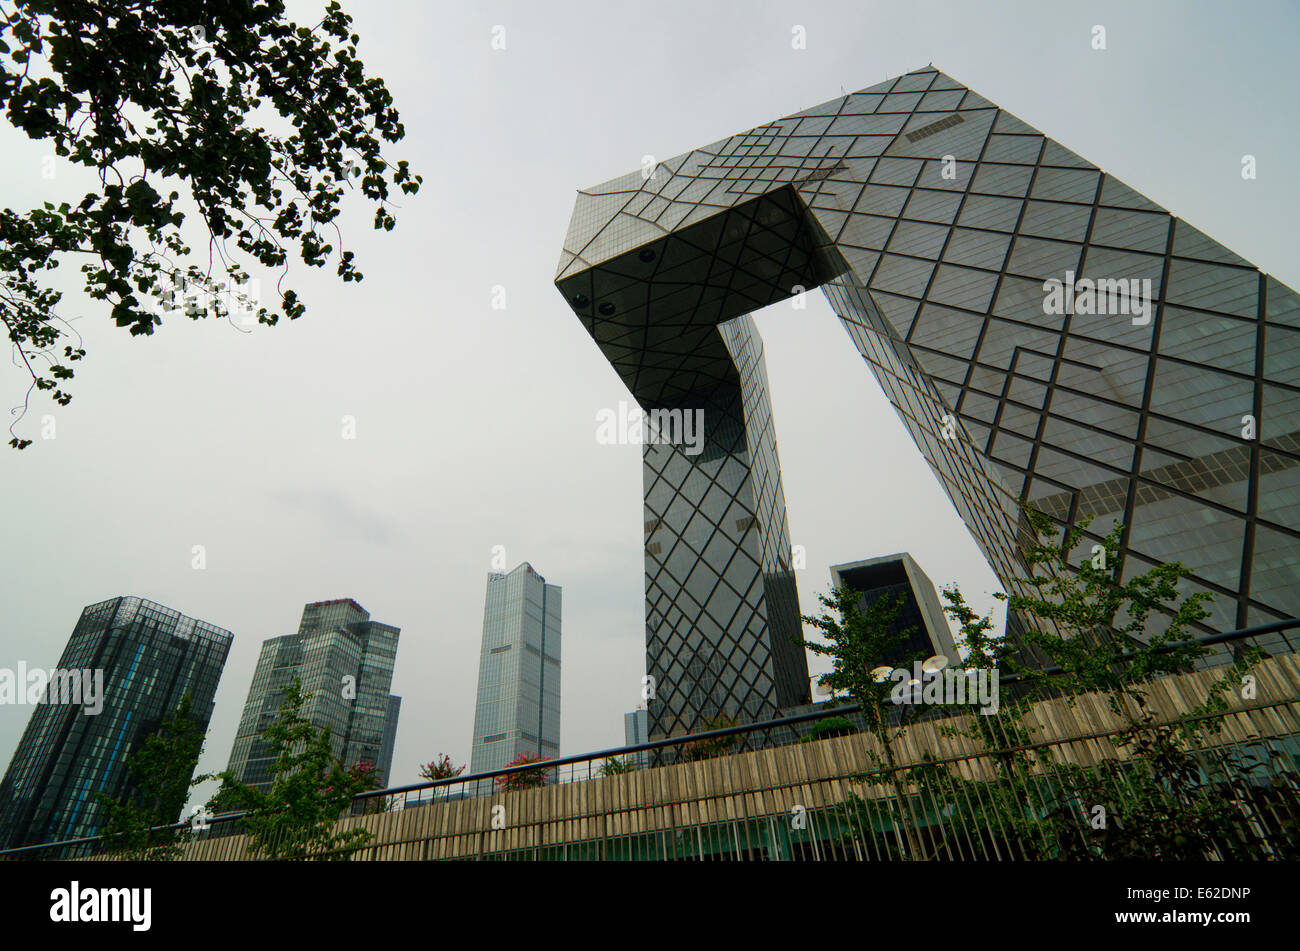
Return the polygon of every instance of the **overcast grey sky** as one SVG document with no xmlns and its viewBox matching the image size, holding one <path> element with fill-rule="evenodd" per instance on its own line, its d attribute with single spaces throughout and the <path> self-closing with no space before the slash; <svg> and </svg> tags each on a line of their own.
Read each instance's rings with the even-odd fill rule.
<svg viewBox="0 0 1300 951">
<path fill-rule="evenodd" d="M 65 409 L 36 398 L 21 433 L 36 440 L 23 454 L 0 448 L 5 521 L 0 556 L 0 666 L 54 666 L 84 605 L 126 593 L 146 597 L 235 632 L 200 769 L 224 770 L 262 639 L 294 631 L 304 602 L 349 596 L 402 631 L 394 689 L 404 700 L 391 783 L 416 782 L 419 764 L 442 752 L 468 763 L 486 574 L 495 544 L 564 588 L 562 753 L 622 744 L 622 713 L 637 706 L 644 661 L 640 447 L 597 444 L 595 414 L 629 395 L 551 283 L 576 190 L 692 148 L 930 63 L 1107 170 L 1291 286 L 1300 286 L 1297 264 L 1297 8 L 1294 4 L 730 2 L 350 3 L 364 61 L 389 84 L 408 132 L 390 157 L 408 159 L 426 181 L 419 196 L 402 198 L 393 233 L 371 232 L 369 207 L 357 200 L 342 226 L 366 279 L 356 286 L 298 265 L 293 276 L 310 309 L 305 319 L 243 334 L 224 322 L 171 319 L 151 338 L 129 338 L 95 302 L 69 308 L 89 350 Z M 798 579 L 802 609 L 811 611 L 834 563 L 909 550 L 938 586 L 957 581 L 977 608 L 991 609 L 998 583 L 828 306 L 818 295 L 803 312 L 781 304 L 760 313 L 792 538 L 808 552 Z M 0 126 L 0 205 L 18 209 L 83 195 L 88 181 L 63 166 L 51 181 L 40 174 L 47 147 Z M 31 708 L 0 706 L 0 762 L 9 762 Z M 6 363 L 0 377 L 5 409 L 21 402 L 27 377 Z M 300 23 L 315 23 L 320 4 L 290 3 Z M 1257 156 L 1258 180 L 1241 180 L 1242 155 Z M 341 439 L 341 416 L 356 417 L 357 439 Z M 1095 24 L 1107 27 L 1107 50 L 1090 48 Z M 57 439 L 40 439 L 42 416 L 55 416 Z M 206 546 L 207 569 L 191 568 L 193 545 Z M 806 28 L 807 49 L 791 49 L 794 26 Z M 491 49 L 495 25 L 505 26 L 506 49 Z M 491 309 L 495 285 L 505 287 L 506 309 Z"/>
</svg>

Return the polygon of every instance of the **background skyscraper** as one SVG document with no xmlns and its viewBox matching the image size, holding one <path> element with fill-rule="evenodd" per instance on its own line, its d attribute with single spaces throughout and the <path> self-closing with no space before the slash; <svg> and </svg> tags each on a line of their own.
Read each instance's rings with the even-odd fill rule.
<svg viewBox="0 0 1300 951">
<path fill-rule="evenodd" d="M 908 553 L 899 553 L 830 567 L 832 588 L 846 587 L 864 594 L 859 606 L 862 611 L 881 598 L 902 599 L 899 615 L 889 629 L 889 634 L 894 635 L 909 627 L 917 628 L 911 638 L 876 660 L 877 665 L 897 666 L 919 653 L 921 660 L 933 655 L 943 655 L 952 664 L 958 664 L 961 659 L 933 583 Z"/>
<path fill-rule="evenodd" d="M 83 611 L 57 666 L 62 670 L 82 669 L 103 670 L 103 707 L 97 715 L 85 715 L 81 706 L 45 702 L 36 706 L 0 787 L 0 849 L 97 834 L 105 817 L 95 794 L 102 792 L 119 799 L 129 788 L 126 759 L 174 712 L 185 694 L 191 697 L 193 718 L 200 732 L 205 734 L 213 711 L 215 691 L 233 639 L 231 632 L 143 598 L 124 596 L 88 606 Z"/>
<path fill-rule="evenodd" d="M 390 694 L 400 628 L 370 620 L 369 613 L 351 598 L 309 603 L 304 608 L 298 632 L 264 641 L 234 743 L 228 769 L 243 783 L 269 790 L 273 757 L 261 735 L 276 718 L 284 698 L 283 689 L 297 677 L 307 698 L 300 713 L 317 729 L 329 726 L 333 751 L 349 768 L 362 760 L 374 763 L 388 782 L 401 699 Z"/>
<path fill-rule="evenodd" d="M 549 584 L 526 561 L 508 573 L 488 574 L 470 769 L 472 773 L 504 767 L 521 753 L 532 752 L 547 757 L 558 757 L 560 746 L 561 586 Z"/>
<path fill-rule="evenodd" d="M 380 749 L 380 759 L 375 763 L 383 772 L 383 779 L 387 785 L 392 785 L 389 774 L 395 744 L 402 703 L 401 696 L 390 695 L 387 699 L 383 732 Z"/>
<path fill-rule="evenodd" d="M 638 710 L 624 713 L 624 720 L 625 746 L 633 746 L 649 742 L 649 721 L 647 708 L 643 705 Z M 650 761 L 650 751 L 642 751 L 631 755 L 633 761 L 642 766 L 648 765 Z"/>
</svg>

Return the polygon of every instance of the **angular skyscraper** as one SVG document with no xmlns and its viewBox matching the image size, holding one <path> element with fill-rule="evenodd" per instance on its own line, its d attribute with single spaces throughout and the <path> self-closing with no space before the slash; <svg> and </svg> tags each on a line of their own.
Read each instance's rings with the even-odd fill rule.
<svg viewBox="0 0 1300 951">
<path fill-rule="evenodd" d="M 215 692 L 234 637 L 229 631 L 183 615 L 158 603 L 135 597 L 118 597 L 85 608 L 59 661 L 59 671 L 100 671 L 103 703 L 97 715 L 79 705 L 45 702 L 36 706 L 0 787 L 0 849 L 87 836 L 99 833 L 105 817 L 95 795 L 101 791 L 119 799 L 129 788 L 126 760 L 174 712 L 184 695 L 190 695 L 194 721 L 204 734 L 213 712 Z"/>
<path fill-rule="evenodd" d="M 246 784 L 269 790 L 273 757 L 261 735 L 277 717 L 285 687 L 298 677 L 307 698 L 300 713 L 318 729 L 329 726 L 334 753 L 349 767 L 365 760 L 374 763 L 387 783 L 401 699 L 389 695 L 400 632 L 399 628 L 370 620 L 370 614 L 351 598 L 310 603 L 304 608 L 298 633 L 267 639 L 263 644 L 233 746 L 228 770 Z"/>
<path fill-rule="evenodd" d="M 1183 561 L 1195 575 L 1187 589 L 1213 592 L 1208 631 L 1300 615 L 1300 300 L 1294 291 L 1076 154 L 937 70 L 925 68 L 736 135 L 579 193 L 556 278 L 556 286 L 643 407 L 671 400 L 701 405 L 729 381 L 726 322 L 819 285 L 1006 589 L 1022 592 L 1029 535 L 1016 500 L 1024 496 L 1064 527 L 1091 515 L 1094 541 L 1122 521 L 1121 572 L 1126 579 L 1160 562 Z M 702 625 L 703 592 L 683 584 L 661 600 L 681 605 L 686 624 Z M 662 607 L 647 587 L 647 641 L 652 653 L 668 651 L 654 623 Z M 693 688 L 680 681 L 657 685 L 661 699 Z M 699 508 L 694 495 L 678 505 Z"/>
<path fill-rule="evenodd" d="M 470 773 L 503 768 L 521 753 L 530 752 L 553 758 L 560 754 L 561 587 L 547 582 L 526 562 L 507 573 L 488 574 L 477 695 L 472 742 Z"/>
<path fill-rule="evenodd" d="M 702 446 L 647 441 L 643 453 L 646 555 L 647 674 L 655 679 L 655 702 L 649 703 L 650 735 L 666 736 L 698 728 L 704 720 L 721 716 L 751 721 L 776 717 L 779 707 L 807 701 L 808 673 L 803 650 L 791 641 L 800 635 L 799 611 L 761 340 L 752 319 L 747 315 L 719 325 L 716 344 L 691 369 L 694 392 L 684 395 L 664 386 L 651 395 L 633 392 L 649 411 L 698 412 L 704 436 Z"/>
</svg>

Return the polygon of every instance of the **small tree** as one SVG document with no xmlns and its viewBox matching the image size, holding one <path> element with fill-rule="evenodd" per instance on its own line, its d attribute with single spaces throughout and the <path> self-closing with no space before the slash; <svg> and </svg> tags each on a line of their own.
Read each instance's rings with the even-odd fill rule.
<svg viewBox="0 0 1300 951">
<path fill-rule="evenodd" d="M 612 757 L 605 760 L 599 769 L 599 775 L 603 776 L 620 775 L 634 772 L 640 769 L 640 764 L 635 753 L 622 757 Z"/>
<path fill-rule="evenodd" d="M 1081 541 L 1089 519 L 1061 534 L 1051 519 L 1026 503 L 1023 510 L 1038 539 L 1025 556 L 1032 573 L 1027 583 L 1028 594 L 995 595 L 1013 610 L 1047 623 L 1030 627 L 1021 635 L 1026 644 L 1040 648 L 1063 672 L 1050 676 L 1035 668 L 1019 669 L 1041 688 L 1064 689 L 1071 694 L 1098 691 L 1108 696 L 1112 710 L 1123 717 L 1126 699 L 1131 700 L 1152 676 L 1188 669 L 1196 658 L 1208 653 L 1208 647 L 1187 642 L 1193 625 L 1210 615 L 1202 605 L 1213 597 L 1203 590 L 1180 599 L 1179 584 L 1190 574 L 1181 563 L 1162 564 L 1122 582 L 1118 554 L 1124 525 L 1117 522 L 1108 535 L 1073 569 L 1068 558 Z M 1150 620 L 1163 614 L 1167 618 L 1161 630 L 1146 636 Z"/>
<path fill-rule="evenodd" d="M 817 616 L 803 616 L 804 622 L 821 631 L 829 644 L 796 638 L 796 643 L 817 654 L 833 658 L 833 670 L 819 678 L 819 683 L 835 691 L 845 691 L 858 705 L 868 730 L 878 741 L 884 753 L 883 761 L 872 749 L 867 753 L 882 767 L 878 775 L 854 777 L 862 781 L 891 783 L 902 813 L 904 833 L 911 855 L 922 858 L 920 843 L 916 838 L 910 802 L 902 783 L 891 744 L 905 733 L 907 707 L 891 726 L 890 697 L 893 688 L 890 678 L 877 678 L 873 672 L 917 631 L 914 625 L 898 630 L 894 629 L 906 598 L 877 597 L 862 610 L 863 593 L 841 586 L 818 598 L 829 611 Z M 878 805 L 852 795 L 846 808 L 854 820 L 876 822 L 889 814 L 878 815 Z M 902 660 L 906 664 L 921 658 L 919 653 Z"/>
<path fill-rule="evenodd" d="M 250 814 L 239 820 L 248 834 L 253 853 L 272 859 L 343 859 L 370 840 L 370 834 L 361 828 L 338 834 L 334 828 L 357 794 L 365 790 L 371 779 L 368 771 L 357 772 L 347 769 L 332 750 L 329 727 L 318 730 L 300 714 L 305 699 L 297 678 L 284 689 L 285 696 L 276 721 L 262 734 L 276 758 L 271 768 L 272 782 L 269 793 L 243 783 L 230 773 L 221 773 L 222 786 L 212 801 L 213 808 L 246 808 Z"/>
<path fill-rule="evenodd" d="M 802 620 L 823 633 L 829 644 L 797 638 L 794 642 L 816 654 L 833 658 L 833 671 L 819 677 L 819 684 L 834 691 L 844 691 L 858 704 L 867 727 L 888 751 L 890 694 L 893 688 L 889 679 L 879 680 L 871 673 L 916 632 L 915 625 L 892 632 L 906 598 L 879 597 L 868 604 L 865 612 L 859 607 L 865 595 L 842 585 L 828 595 L 819 595 L 820 604 L 836 614 L 825 612 L 818 616 L 804 616 Z M 904 659 L 904 665 L 922 658 L 918 655 Z"/>
<path fill-rule="evenodd" d="M 186 693 L 176 708 L 127 760 L 128 786 L 120 802 L 102 791 L 96 795 L 105 810 L 106 822 L 102 833 L 109 851 L 126 860 L 170 860 L 178 858 L 190 833 L 189 829 L 155 829 L 178 822 L 191 789 L 203 778 L 192 778 L 202 750 L 204 736 L 193 718 L 191 697 Z"/>
<path fill-rule="evenodd" d="M 547 782 L 549 775 L 554 769 L 540 769 L 528 770 L 496 777 L 495 784 L 497 792 L 513 791 L 541 787 Z M 544 762 L 550 759 L 535 752 L 525 752 L 520 754 L 506 766 L 513 767 Z"/>
<path fill-rule="evenodd" d="M 830 717 L 816 722 L 805 736 L 798 741 L 804 743 L 813 742 L 824 738 L 850 735 L 857 730 L 848 719 L 843 717 Z"/>
<path fill-rule="evenodd" d="M 979 739 L 998 770 L 997 781 L 966 781 L 945 767 L 927 763 L 913 772 L 913 779 L 954 804 L 947 823 L 969 834 L 999 828 L 1031 858 L 1154 858 L 1193 860 L 1211 857 L 1256 857 L 1267 847 L 1250 821 L 1247 784 L 1225 782 L 1218 791 L 1206 784 L 1217 777 L 1247 778 L 1257 767 L 1205 742 L 1218 731 L 1226 704 L 1222 695 L 1255 659 L 1249 651 L 1212 686 L 1203 705 L 1164 723 L 1148 707 L 1147 684 L 1153 677 L 1185 670 L 1209 649 L 1188 641 L 1190 627 L 1208 615 L 1202 605 L 1211 595 L 1201 592 L 1182 597 L 1178 586 L 1189 574 L 1180 563 L 1164 564 L 1123 582 L 1117 555 L 1123 526 L 1118 524 L 1073 568 L 1068 559 L 1083 537 L 1087 520 L 1062 534 L 1048 518 L 1027 505 L 1023 510 L 1038 539 L 1025 556 L 1031 572 L 1025 593 L 994 595 L 1023 616 L 1039 621 L 1021 636 L 1061 669 L 1051 674 L 1019 664 L 1012 647 L 987 637 L 992 622 L 970 610 L 955 587 L 945 591 L 946 611 L 961 623 L 964 640 L 975 647 L 966 664 L 994 666 L 1025 678 L 1033 688 L 1028 699 L 1002 704 L 996 716 L 974 715 L 968 735 Z M 1123 726 L 1110 740 L 1117 752 L 1092 767 L 1054 761 L 1049 747 L 1033 745 L 1023 717 L 1034 694 L 1063 692 L 1071 704 L 1084 694 L 1103 696 Z"/>
</svg>

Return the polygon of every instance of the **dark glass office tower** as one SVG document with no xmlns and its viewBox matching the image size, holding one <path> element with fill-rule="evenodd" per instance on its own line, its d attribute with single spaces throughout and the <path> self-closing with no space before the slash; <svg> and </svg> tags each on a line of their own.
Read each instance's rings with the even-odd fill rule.
<svg viewBox="0 0 1300 951">
<path fill-rule="evenodd" d="M 562 588 L 548 583 L 526 562 L 507 573 L 488 573 L 481 652 L 472 741 L 470 772 L 475 773 L 505 767 L 521 753 L 536 753 L 554 759 L 560 753 L 561 616 Z M 482 792 L 490 792 L 490 784 L 483 785 Z"/>
<path fill-rule="evenodd" d="M 1091 541 L 1123 522 L 1119 569 L 1127 579 L 1159 562 L 1183 561 L 1195 575 L 1187 589 L 1213 593 L 1211 631 L 1300 615 L 1300 301 L 1294 291 L 1075 153 L 935 69 L 925 68 L 769 123 L 579 193 L 561 258 L 556 285 L 641 405 L 702 396 L 726 384 L 728 365 L 719 325 L 819 285 L 1006 589 L 1024 592 L 1026 529 L 1016 500 L 1026 497 L 1063 527 L 1092 516 Z M 682 586 L 664 593 L 693 624 L 701 603 Z M 1169 158 L 1152 155 L 1153 174 Z M 1088 130 L 1073 130 L 1086 147 Z"/>
<path fill-rule="evenodd" d="M 36 706 L 0 787 L 0 848 L 95 835 L 101 828 L 104 816 L 95 796 L 100 791 L 119 798 L 128 790 L 127 759 L 188 694 L 198 728 L 205 733 L 213 711 L 215 693 L 233 638 L 229 631 L 186 616 L 163 605 L 135 597 L 120 597 L 85 607 L 58 664 L 59 670 L 102 670 L 103 699 L 99 714 L 90 716 L 84 707 L 45 701 Z"/>
<path fill-rule="evenodd" d="M 329 726 L 334 753 L 349 767 L 366 760 L 376 765 L 387 782 L 401 701 L 389 694 L 401 629 L 370 620 L 369 613 L 352 599 L 337 599 L 306 604 L 297 634 L 274 637 L 264 642 L 235 739 L 228 768 L 242 783 L 269 790 L 273 757 L 261 735 L 276 718 L 284 697 L 283 688 L 298 678 L 307 697 L 300 714 L 317 729 Z"/>
<path fill-rule="evenodd" d="M 958 664 L 961 659 L 933 583 L 908 553 L 900 553 L 831 567 L 831 583 L 834 588 L 844 586 L 864 594 L 859 607 L 864 611 L 879 599 L 888 597 L 892 603 L 902 599 L 899 616 L 889 630 L 892 635 L 911 627 L 916 628 L 911 638 L 874 662 L 878 665 L 898 666 L 918 656 L 922 660 L 933 655 L 943 655 L 952 664 Z"/>
<path fill-rule="evenodd" d="M 393 785 L 390 773 L 396 740 L 397 728 L 400 716 L 401 700 L 400 696 L 390 695 L 387 700 L 386 712 L 380 750 L 378 757 L 375 761 L 382 774 L 387 785 Z"/>
</svg>

